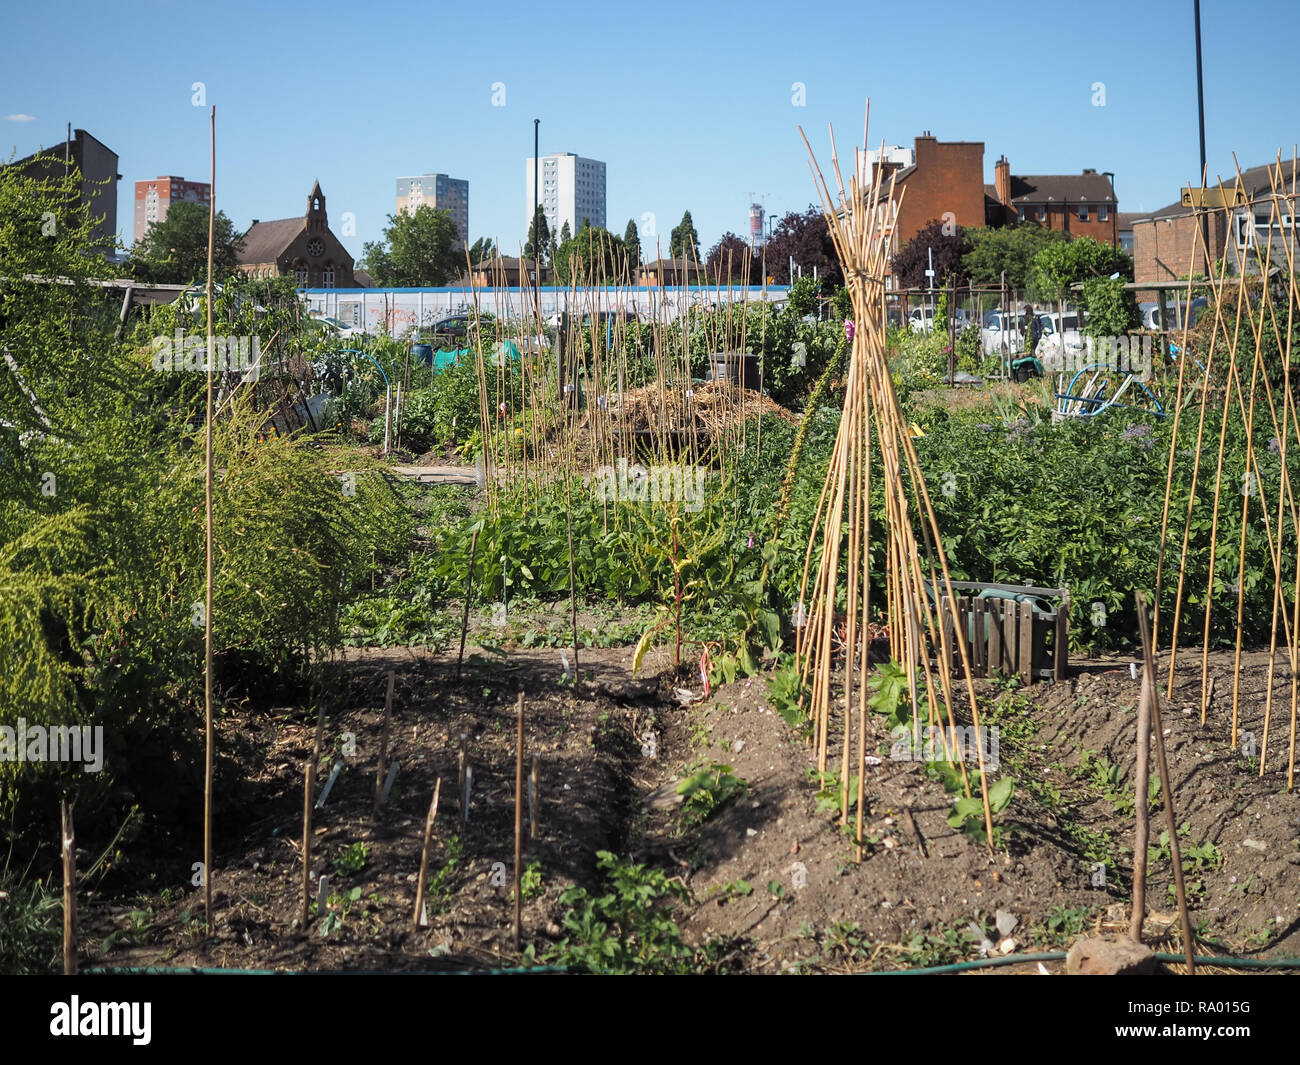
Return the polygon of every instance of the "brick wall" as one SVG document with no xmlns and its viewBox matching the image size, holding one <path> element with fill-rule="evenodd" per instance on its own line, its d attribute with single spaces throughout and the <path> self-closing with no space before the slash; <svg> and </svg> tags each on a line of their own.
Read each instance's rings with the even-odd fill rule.
<svg viewBox="0 0 1300 1065">
<path fill-rule="evenodd" d="M 922 136 L 915 139 L 915 167 L 899 187 L 906 190 L 901 202 L 895 247 L 901 247 L 914 237 L 927 223 L 951 212 L 957 225 L 964 227 L 979 227 L 985 224 L 983 165 L 984 142 L 940 142 L 932 136 Z"/>
<path fill-rule="evenodd" d="M 1205 273 L 1205 262 L 1197 232 L 1198 220 L 1190 214 L 1168 218 L 1135 220 L 1133 228 L 1134 243 L 1135 281 L 1139 283 L 1178 280 L 1192 273 Z M 1227 229 L 1225 217 L 1221 212 L 1210 216 L 1208 223 L 1211 258 L 1217 259 L 1223 256 Z"/>
</svg>

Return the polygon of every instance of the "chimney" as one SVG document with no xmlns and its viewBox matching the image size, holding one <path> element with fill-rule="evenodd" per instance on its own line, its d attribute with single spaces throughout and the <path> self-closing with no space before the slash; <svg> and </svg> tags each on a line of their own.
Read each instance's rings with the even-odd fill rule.
<svg viewBox="0 0 1300 1065">
<path fill-rule="evenodd" d="M 1011 207 L 1011 199 L 1009 162 L 1004 154 L 995 163 L 995 187 L 997 199 L 1003 206 Z"/>
</svg>

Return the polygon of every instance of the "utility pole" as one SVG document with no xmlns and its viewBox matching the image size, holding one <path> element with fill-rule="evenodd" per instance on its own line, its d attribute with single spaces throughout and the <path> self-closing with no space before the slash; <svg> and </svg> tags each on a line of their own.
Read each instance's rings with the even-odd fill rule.
<svg viewBox="0 0 1300 1065">
<path fill-rule="evenodd" d="M 1203 86 L 1203 77 L 1200 8 L 1200 0 L 1194 0 L 1195 40 L 1196 58 L 1200 161 L 1200 171 L 1203 188 L 1208 180 L 1206 158 L 1206 149 Z M 1201 227 L 1206 259 L 1206 273 L 1209 274 L 1209 256 L 1208 215 L 1202 208 L 1201 217 Z M 1194 273 L 1194 254 L 1190 265 Z"/>
</svg>

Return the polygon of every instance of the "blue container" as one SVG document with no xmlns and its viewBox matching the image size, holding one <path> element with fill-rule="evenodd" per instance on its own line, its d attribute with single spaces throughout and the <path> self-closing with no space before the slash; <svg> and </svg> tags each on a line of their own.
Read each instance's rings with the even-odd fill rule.
<svg viewBox="0 0 1300 1065">
<path fill-rule="evenodd" d="M 417 343 L 412 345 L 412 354 L 418 364 L 429 365 L 432 361 L 432 355 L 433 349 L 431 344 Z"/>
</svg>

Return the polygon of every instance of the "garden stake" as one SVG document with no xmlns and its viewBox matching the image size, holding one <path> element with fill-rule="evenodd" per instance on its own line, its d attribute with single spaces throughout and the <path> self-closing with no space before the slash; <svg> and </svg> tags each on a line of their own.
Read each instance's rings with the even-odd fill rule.
<svg viewBox="0 0 1300 1065">
<path fill-rule="evenodd" d="M 460 680 L 467 632 L 472 587 L 473 571 L 479 530 L 476 526 L 472 534 L 470 558 L 467 572 L 465 598 L 462 622 L 462 627 L 455 679 Z"/>
<path fill-rule="evenodd" d="M 436 819 L 441 787 L 441 778 L 438 776 L 425 823 L 415 903 L 412 920 L 413 930 L 418 930 L 424 905 L 429 850 L 433 826 Z"/>
<path fill-rule="evenodd" d="M 302 899 L 299 920 L 299 927 L 305 930 L 308 920 L 310 893 L 310 864 L 311 842 L 312 798 L 314 785 L 315 761 L 309 759 L 305 766 L 304 779 L 302 863 Z"/>
<path fill-rule="evenodd" d="M 1136 764 L 1134 781 L 1135 803 L 1135 820 L 1132 903 L 1129 937 L 1140 943 L 1145 912 L 1145 884 L 1149 834 L 1148 763 L 1150 736 L 1150 707 L 1154 696 L 1155 680 L 1153 672 L 1154 658 L 1149 643 L 1143 643 L 1144 662 L 1141 691 L 1137 711 Z M 1136 596 L 1139 618 L 1145 618 L 1145 604 L 1142 592 L 1137 592 Z"/>
<path fill-rule="evenodd" d="M 1173 803 L 1173 789 L 1168 767 L 1159 708 L 1159 696 L 1147 700 L 1151 718 L 1151 733 L 1154 739 L 1162 786 L 1162 790 L 1181 927 L 1189 976 L 1194 973 L 1194 946 L 1185 890 L 1177 825 Z M 1146 671 L 1154 676 L 1154 663 L 1151 651 L 1148 616 L 1144 597 L 1138 592 L 1138 619 L 1143 640 Z M 1137 803 L 1147 802 L 1145 795 L 1136 795 Z"/>
<path fill-rule="evenodd" d="M 522 690 L 517 697 L 517 735 L 515 791 L 514 840 L 514 909 L 513 930 L 515 951 L 521 950 L 521 864 L 522 840 L 523 774 L 524 707 L 525 699 Z"/>
<path fill-rule="evenodd" d="M 75 836 L 71 808 L 64 799 L 61 803 L 61 844 L 63 879 L 63 966 L 65 975 L 77 974 L 78 968 L 76 942 L 77 934 Z"/>
<path fill-rule="evenodd" d="M 204 896 L 205 918 L 209 933 L 213 928 L 211 883 L 213 874 L 212 821 L 214 766 L 213 680 L 214 526 L 213 495 L 213 429 L 215 342 L 213 318 L 213 282 L 215 225 L 215 105 L 210 113 L 210 151 L 211 161 L 206 292 L 206 343 L 205 366 L 207 382 L 205 417 L 205 566 L 204 669 L 205 749 L 204 800 Z"/>
<path fill-rule="evenodd" d="M 384 709 L 382 718 L 379 756 L 377 765 L 372 813 L 372 818 L 378 820 L 383 784 L 385 762 L 386 764 L 390 722 L 395 682 L 395 671 L 389 670 L 387 676 L 387 684 Z"/>
<path fill-rule="evenodd" d="M 532 756 L 528 790 L 529 819 L 530 825 L 529 838 L 534 841 L 537 837 L 540 775 L 540 754 L 534 752 Z"/>
</svg>

